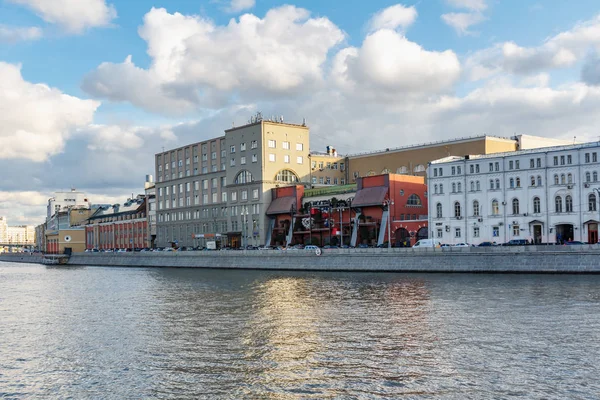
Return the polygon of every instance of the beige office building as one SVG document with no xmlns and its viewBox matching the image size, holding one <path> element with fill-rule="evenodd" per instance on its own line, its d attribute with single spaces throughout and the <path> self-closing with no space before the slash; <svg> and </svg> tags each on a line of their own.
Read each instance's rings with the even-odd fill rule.
<svg viewBox="0 0 600 400">
<path fill-rule="evenodd" d="M 309 150 L 309 129 L 305 126 L 265 120 L 259 118 L 246 125 L 226 130 L 224 136 L 156 154 L 157 228 L 157 246 L 162 247 L 174 244 L 181 246 L 204 246 L 208 240 L 216 240 L 223 246 L 237 247 L 251 245 L 260 245 L 267 242 L 268 222 L 265 212 L 271 201 L 271 189 L 280 185 L 294 184 L 298 182 L 308 183 L 310 175 Z"/>
</svg>

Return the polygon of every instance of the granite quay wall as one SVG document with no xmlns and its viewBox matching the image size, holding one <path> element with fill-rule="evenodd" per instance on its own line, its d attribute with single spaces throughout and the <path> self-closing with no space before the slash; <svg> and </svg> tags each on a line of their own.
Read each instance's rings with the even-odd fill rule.
<svg viewBox="0 0 600 400">
<path fill-rule="evenodd" d="M 27 253 L 2 253 L 0 256 L 0 262 L 5 261 L 5 262 L 28 263 L 42 263 L 42 258 L 43 258 L 42 254 L 38 253 L 31 254 Z"/>
<path fill-rule="evenodd" d="M 323 250 L 320 256 L 311 251 L 300 250 L 276 251 L 151 252 L 133 253 L 73 253 L 67 265 L 80 266 L 159 267 L 197 268 L 290 270 L 390 272 L 443 272 L 492 273 L 600 273 L 600 244 L 589 246 L 534 246 L 512 247 L 421 249 L 339 249 Z M 5 255 L 0 257 L 0 261 L 27 262 L 41 262 L 33 256 Z"/>
</svg>

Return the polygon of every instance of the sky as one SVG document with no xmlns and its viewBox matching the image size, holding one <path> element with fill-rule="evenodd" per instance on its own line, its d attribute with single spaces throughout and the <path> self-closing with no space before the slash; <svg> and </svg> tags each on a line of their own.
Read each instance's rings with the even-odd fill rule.
<svg viewBox="0 0 600 400">
<path fill-rule="evenodd" d="M 386 0 L 309 0 L 286 3 L 269 0 L 0 0 L 0 216 L 6 216 L 10 225 L 43 223 L 48 198 L 56 191 L 72 188 L 86 192 L 93 203 L 117 203 L 143 191 L 145 175 L 153 173 L 154 153 L 217 136 L 233 124 L 244 125 L 257 111 L 300 124 L 304 118 L 311 131 L 311 149 L 320 151 L 330 144 L 343 154 L 485 134 L 506 137 L 522 134 L 586 141 L 600 140 L 600 3 L 596 0 L 561 1 L 555 0 L 417 0 L 400 3 Z"/>
</svg>

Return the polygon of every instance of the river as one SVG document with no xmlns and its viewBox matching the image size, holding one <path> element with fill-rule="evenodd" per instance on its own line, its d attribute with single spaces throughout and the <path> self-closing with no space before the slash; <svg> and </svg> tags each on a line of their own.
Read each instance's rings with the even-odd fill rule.
<svg viewBox="0 0 600 400">
<path fill-rule="evenodd" d="M 54 398 L 101 399 L 153 398 L 168 399 L 279 399 L 336 398 L 485 399 L 498 398 L 597 399 L 600 392 L 600 275 L 520 275 L 349 273 L 334 273 L 87 267 L 46 267 L 37 265 L 0 263 L 0 398 L 50 399 Z"/>
</svg>

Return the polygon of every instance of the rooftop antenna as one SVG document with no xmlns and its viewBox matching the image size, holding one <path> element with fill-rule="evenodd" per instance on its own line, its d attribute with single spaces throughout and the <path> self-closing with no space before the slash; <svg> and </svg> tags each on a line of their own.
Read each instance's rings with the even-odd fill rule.
<svg viewBox="0 0 600 400">
<path fill-rule="evenodd" d="M 306 126 L 306 118 L 303 118 L 302 126 Z"/>
</svg>

